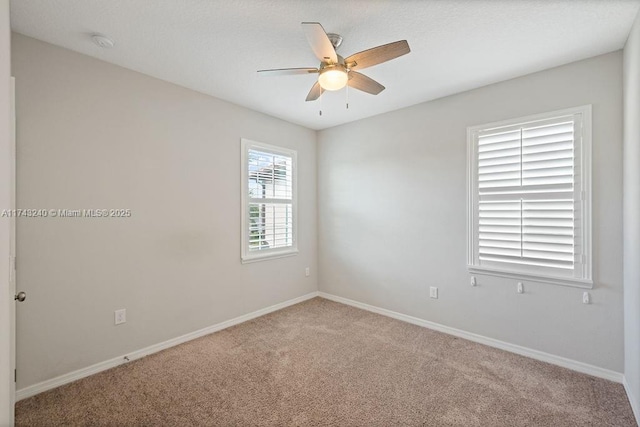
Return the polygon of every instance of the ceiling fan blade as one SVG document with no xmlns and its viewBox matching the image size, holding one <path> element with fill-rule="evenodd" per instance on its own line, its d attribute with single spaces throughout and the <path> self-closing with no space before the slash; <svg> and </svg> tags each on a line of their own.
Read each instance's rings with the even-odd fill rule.
<svg viewBox="0 0 640 427">
<path fill-rule="evenodd" d="M 403 40 L 391 43 L 372 48 L 352 55 L 345 59 L 345 63 L 351 68 L 359 70 L 391 60 L 411 52 L 407 40 Z"/>
<path fill-rule="evenodd" d="M 355 71 L 350 71 L 348 83 L 349 87 L 360 90 L 373 95 L 376 95 L 383 91 L 386 88 L 384 86 L 372 79 L 362 74 Z"/>
<path fill-rule="evenodd" d="M 333 46 L 321 24 L 314 22 L 303 22 L 302 26 L 308 41 L 314 53 L 319 60 L 324 63 L 330 63 L 334 64 L 338 62 L 336 51 Z"/>
<path fill-rule="evenodd" d="M 324 90 L 317 81 L 311 89 L 305 101 L 312 101 L 316 100 L 321 96 L 324 91 Z"/>
<path fill-rule="evenodd" d="M 273 69 L 261 70 L 257 71 L 260 76 L 269 76 L 290 75 L 296 75 L 317 73 L 320 71 L 316 68 L 285 68 L 283 69 Z"/>
</svg>

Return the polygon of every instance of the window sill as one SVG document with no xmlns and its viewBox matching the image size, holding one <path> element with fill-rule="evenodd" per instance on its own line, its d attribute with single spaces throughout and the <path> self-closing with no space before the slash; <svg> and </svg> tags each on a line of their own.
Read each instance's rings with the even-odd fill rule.
<svg viewBox="0 0 640 427">
<path fill-rule="evenodd" d="M 275 259 L 287 257 L 294 256 L 298 254 L 298 249 L 291 249 L 293 250 L 280 251 L 276 252 L 259 254 L 243 256 L 241 259 L 242 264 L 250 263 Z"/>
<path fill-rule="evenodd" d="M 473 266 L 468 266 L 469 272 L 474 274 L 501 277 L 533 282 L 551 284 L 572 287 L 587 289 L 593 289 L 593 281 L 582 279 L 553 277 L 523 273 L 512 272 Z"/>
</svg>

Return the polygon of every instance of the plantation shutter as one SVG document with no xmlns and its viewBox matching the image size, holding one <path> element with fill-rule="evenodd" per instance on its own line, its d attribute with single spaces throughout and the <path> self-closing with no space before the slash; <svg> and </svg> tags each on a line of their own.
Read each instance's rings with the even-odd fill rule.
<svg viewBox="0 0 640 427">
<path fill-rule="evenodd" d="M 580 252 L 576 239 L 579 235 L 579 211 L 575 204 L 580 202 L 580 189 L 576 179 L 580 158 L 577 151 L 576 137 L 580 137 L 580 115 L 569 115 L 562 117 L 515 126 L 480 131 L 477 136 L 477 256 L 480 262 L 519 264 L 569 270 L 573 270 L 581 260 L 576 254 Z"/>
<path fill-rule="evenodd" d="M 249 223 L 248 248 L 250 252 L 289 247 L 293 246 L 294 237 L 293 204 L 293 160 L 290 156 L 252 149 L 248 149 L 248 167 Z"/>
</svg>

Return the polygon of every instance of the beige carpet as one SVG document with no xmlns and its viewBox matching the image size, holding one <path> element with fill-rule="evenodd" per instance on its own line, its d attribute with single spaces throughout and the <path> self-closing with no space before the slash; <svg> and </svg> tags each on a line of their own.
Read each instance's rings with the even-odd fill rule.
<svg viewBox="0 0 640 427">
<path fill-rule="evenodd" d="M 19 402 L 16 409 L 16 425 L 21 426 L 68 425 L 151 426 L 251 426 L 255 425 L 300 426 L 574 426 L 636 426 L 622 385 L 588 376 L 319 298 L 311 300 L 113 369 Z"/>
</svg>

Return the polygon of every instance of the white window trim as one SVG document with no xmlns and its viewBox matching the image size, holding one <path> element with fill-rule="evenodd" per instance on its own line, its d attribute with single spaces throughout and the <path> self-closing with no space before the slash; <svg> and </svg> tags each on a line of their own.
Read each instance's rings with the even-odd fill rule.
<svg viewBox="0 0 640 427">
<path fill-rule="evenodd" d="M 267 144 L 243 138 L 241 138 L 241 211 L 242 215 L 241 234 L 241 263 L 247 263 L 292 256 L 298 254 L 297 241 L 298 230 L 297 185 L 297 152 L 294 150 Z M 292 190 L 293 198 L 292 202 L 293 212 L 293 243 L 291 247 L 269 249 L 253 252 L 249 252 L 249 218 L 248 165 L 248 153 L 250 149 L 288 156 L 292 158 Z"/>
<path fill-rule="evenodd" d="M 467 127 L 467 235 L 468 269 L 470 273 L 517 279 L 523 281 L 527 281 L 590 289 L 593 288 L 592 269 L 593 265 L 592 236 L 592 143 L 592 105 L 586 105 L 565 109 L 474 126 Z M 560 116 L 581 114 L 582 120 L 582 127 L 580 159 L 583 211 L 581 232 L 584 262 L 583 267 L 582 278 L 562 277 L 533 272 L 526 272 L 497 268 L 489 268 L 475 264 L 475 236 L 477 236 L 477 222 L 475 216 L 475 208 L 478 196 L 476 189 L 477 170 L 475 138 L 475 134 L 481 130 L 538 121 Z"/>
</svg>

